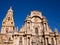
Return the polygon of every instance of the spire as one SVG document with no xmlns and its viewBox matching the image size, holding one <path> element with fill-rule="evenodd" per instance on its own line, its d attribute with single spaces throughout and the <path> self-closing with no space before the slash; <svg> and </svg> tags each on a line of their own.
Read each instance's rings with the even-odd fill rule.
<svg viewBox="0 0 60 45">
<path fill-rule="evenodd" d="M 5 33 L 6 33 L 7 29 L 9 33 L 10 32 L 14 30 L 14 24 L 13 13 L 12 7 L 11 5 L 8 11 L 7 10 L 6 16 L 3 20 L 2 25 L 2 31 L 0 32 Z M 3 30 L 4 25 L 5 27 Z"/>
</svg>

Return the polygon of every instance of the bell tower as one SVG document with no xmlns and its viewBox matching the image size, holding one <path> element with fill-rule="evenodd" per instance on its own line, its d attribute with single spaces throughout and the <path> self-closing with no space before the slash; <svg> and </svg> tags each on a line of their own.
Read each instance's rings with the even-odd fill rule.
<svg viewBox="0 0 60 45">
<path fill-rule="evenodd" d="M 12 7 L 10 5 L 10 8 L 7 12 L 6 16 L 3 20 L 2 24 L 1 33 L 7 33 L 14 30 L 14 24 L 13 13 Z"/>
</svg>

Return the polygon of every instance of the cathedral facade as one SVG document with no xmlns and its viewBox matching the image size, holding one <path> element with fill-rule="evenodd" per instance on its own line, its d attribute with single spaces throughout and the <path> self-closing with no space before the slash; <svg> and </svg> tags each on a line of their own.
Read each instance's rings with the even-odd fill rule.
<svg viewBox="0 0 60 45">
<path fill-rule="evenodd" d="M 54 33 L 49 26 L 47 21 L 46 17 L 42 16 L 42 13 L 38 11 L 34 10 L 36 11 L 31 11 L 30 15 L 26 17 L 25 22 L 24 20 L 24 24 L 20 30 L 21 31 L 18 31 L 18 27 L 17 29 L 14 24 L 13 11 L 11 6 L 10 8 L 7 12 L 6 17 L 3 19 L 2 24 L 0 35 L 0 45 L 60 45 L 60 35 L 55 27 L 55 29 Z"/>
</svg>

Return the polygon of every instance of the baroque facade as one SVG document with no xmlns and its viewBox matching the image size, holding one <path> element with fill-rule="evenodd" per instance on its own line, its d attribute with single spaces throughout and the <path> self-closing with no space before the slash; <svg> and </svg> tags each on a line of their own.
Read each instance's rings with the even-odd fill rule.
<svg viewBox="0 0 60 45">
<path fill-rule="evenodd" d="M 20 30 L 21 31 L 17 31 L 18 29 L 19 28 L 15 28 L 13 16 L 13 11 L 11 6 L 10 8 L 7 12 L 6 17 L 3 19 L 2 24 L 0 36 L 0 45 L 60 45 L 60 35 L 59 35 L 57 30 L 56 27 L 54 33 L 48 25 L 48 23 L 46 17 L 42 16 L 42 13 L 38 11 L 34 10 L 36 11 L 31 11 L 30 15 L 26 17 L 26 21 L 25 19 L 24 24 Z"/>
</svg>

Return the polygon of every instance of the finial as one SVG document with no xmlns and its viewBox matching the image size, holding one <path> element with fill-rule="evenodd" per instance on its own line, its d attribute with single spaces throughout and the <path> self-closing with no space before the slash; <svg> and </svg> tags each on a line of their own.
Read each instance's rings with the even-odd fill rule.
<svg viewBox="0 0 60 45">
<path fill-rule="evenodd" d="M 10 9 L 12 9 L 12 6 L 10 6 Z"/>
<path fill-rule="evenodd" d="M 12 6 L 9 7 L 11 8 L 7 11 L 12 11 Z"/>
<path fill-rule="evenodd" d="M 17 32 L 18 30 L 18 25 L 17 27 Z"/>
<path fill-rule="evenodd" d="M 58 33 L 58 29 L 56 28 L 55 27 L 55 32 Z"/>
</svg>

